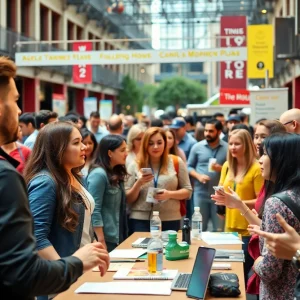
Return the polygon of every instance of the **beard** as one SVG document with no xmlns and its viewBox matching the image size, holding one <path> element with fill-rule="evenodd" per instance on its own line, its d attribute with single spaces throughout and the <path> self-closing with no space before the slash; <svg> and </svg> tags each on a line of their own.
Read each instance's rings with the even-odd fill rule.
<svg viewBox="0 0 300 300">
<path fill-rule="evenodd" d="M 2 144 L 3 145 L 4 145 L 17 141 L 19 131 L 18 124 L 13 124 L 12 119 L 13 119 L 8 109 L 6 109 L 2 119 L 0 122 L 0 133 Z"/>
<path fill-rule="evenodd" d="M 219 137 L 217 134 L 216 136 L 212 137 L 211 136 L 207 137 L 205 137 L 205 138 L 208 143 L 212 143 L 216 141 Z"/>
</svg>

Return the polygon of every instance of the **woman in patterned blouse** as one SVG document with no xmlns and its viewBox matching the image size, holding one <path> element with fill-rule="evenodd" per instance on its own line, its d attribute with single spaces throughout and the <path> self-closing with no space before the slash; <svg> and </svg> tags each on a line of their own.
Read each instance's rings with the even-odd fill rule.
<svg viewBox="0 0 300 300">
<path fill-rule="evenodd" d="M 266 201 L 263 210 L 263 214 L 261 228 L 264 231 L 274 233 L 282 233 L 283 231 L 276 217 L 276 213 L 279 213 L 286 221 L 291 226 L 300 234 L 300 222 L 294 214 L 292 210 L 285 205 L 281 200 L 273 195 L 276 193 L 282 193 L 287 195 L 297 206 L 300 211 L 300 203 L 299 199 L 300 193 L 300 160 L 296 158 L 300 152 L 300 136 L 296 134 L 283 133 L 270 136 L 264 142 L 264 152 L 259 161 L 264 179 L 275 183 L 266 189 Z M 253 269 L 259 276 L 261 280 L 260 289 L 260 300 L 292 300 L 294 288 L 298 271 L 292 264 L 290 260 L 279 259 L 273 256 L 268 250 L 267 245 L 264 239 L 260 237 L 260 244 L 261 256 L 256 259 Z"/>
</svg>

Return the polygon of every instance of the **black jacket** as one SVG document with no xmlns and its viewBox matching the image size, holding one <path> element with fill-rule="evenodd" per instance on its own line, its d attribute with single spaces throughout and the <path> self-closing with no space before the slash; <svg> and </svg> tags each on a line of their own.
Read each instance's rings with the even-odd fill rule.
<svg viewBox="0 0 300 300">
<path fill-rule="evenodd" d="M 0 299 L 32 300 L 34 296 L 57 293 L 64 291 L 82 275 L 83 269 L 82 261 L 75 257 L 70 257 L 54 261 L 44 260 L 37 255 L 36 246 L 36 242 L 33 233 L 33 220 L 30 212 L 25 181 L 19 173 L 6 161 L 0 159 Z M 3 153 L 0 148 L 1 157 Z"/>
</svg>

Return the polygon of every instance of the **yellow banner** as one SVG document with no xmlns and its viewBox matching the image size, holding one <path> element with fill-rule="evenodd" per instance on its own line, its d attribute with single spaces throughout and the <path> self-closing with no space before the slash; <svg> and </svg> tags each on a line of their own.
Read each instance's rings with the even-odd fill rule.
<svg viewBox="0 0 300 300">
<path fill-rule="evenodd" d="M 247 28 L 247 40 L 248 58 L 248 62 L 247 66 L 248 70 L 248 78 L 252 79 L 261 78 L 265 78 L 267 69 L 269 72 L 269 78 L 273 78 L 274 57 L 273 48 L 273 25 L 249 25 Z"/>
</svg>

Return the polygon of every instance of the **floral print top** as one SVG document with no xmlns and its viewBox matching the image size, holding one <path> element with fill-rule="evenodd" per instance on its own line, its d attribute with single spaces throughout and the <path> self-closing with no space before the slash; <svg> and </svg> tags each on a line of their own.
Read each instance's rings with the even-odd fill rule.
<svg viewBox="0 0 300 300">
<path fill-rule="evenodd" d="M 276 258 L 268 252 L 264 239 L 265 238 L 260 237 L 260 249 L 263 260 L 257 264 L 254 270 L 260 277 L 261 281 L 260 286 L 260 300 L 293 300 L 294 290 L 298 273 L 298 270 L 292 265 L 291 261 Z M 271 197 L 266 201 L 262 221 L 261 230 L 274 233 L 283 233 L 283 230 L 276 218 L 276 213 L 279 213 L 287 222 L 291 226 L 300 234 L 300 222 L 291 210 L 279 199 L 275 197 Z M 285 192 L 289 195 L 292 200 L 297 203 L 300 210 L 300 206 L 299 195 L 297 195 L 292 191 L 290 190 Z"/>
</svg>

